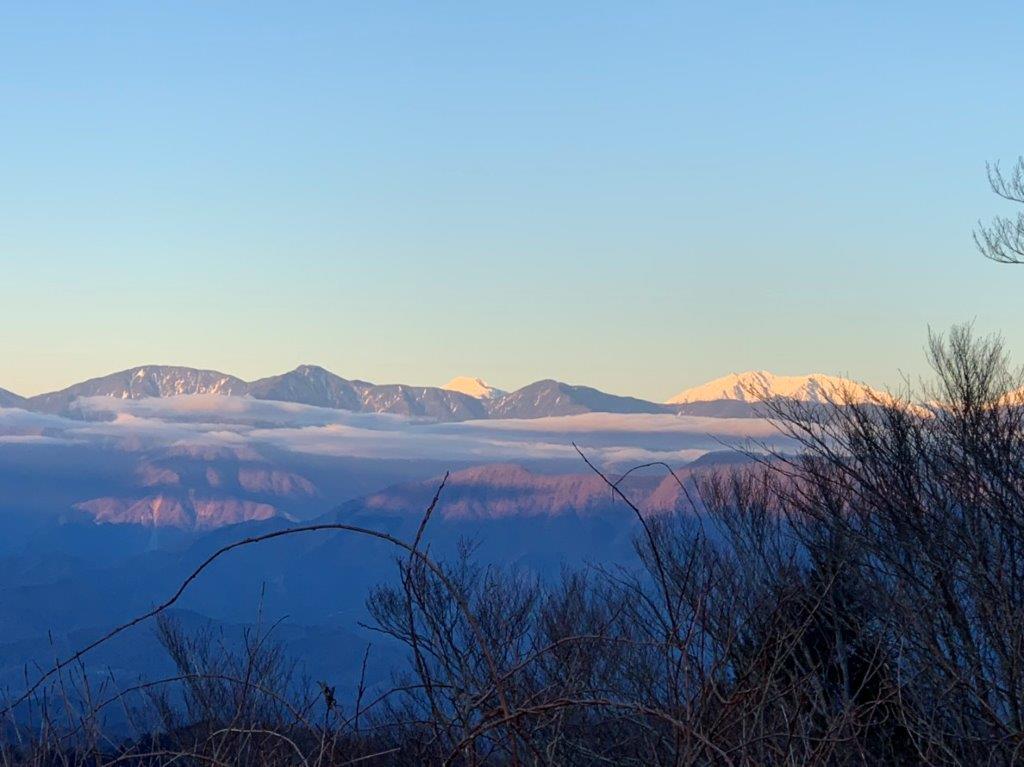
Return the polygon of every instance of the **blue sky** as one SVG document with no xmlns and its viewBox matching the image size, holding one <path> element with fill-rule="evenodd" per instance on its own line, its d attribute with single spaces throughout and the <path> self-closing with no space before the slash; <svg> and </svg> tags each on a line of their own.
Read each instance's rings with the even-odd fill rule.
<svg viewBox="0 0 1024 767">
<path fill-rule="evenodd" d="M 878 385 L 922 372 L 926 330 L 972 319 L 981 331 L 1001 331 L 1024 362 L 1024 271 L 988 263 L 972 250 L 973 222 L 1007 210 L 986 191 L 984 162 L 1024 153 L 1020 60 L 1024 23 L 1014 3 L 375 3 L 152 2 L 6 3 L 0 10 L 0 385 L 27 395 L 141 363 L 188 364 L 256 378 L 312 361 L 350 378 L 438 385 L 456 374 L 478 375 L 506 388 L 548 376 L 656 399 L 727 372 L 764 367 L 779 373 L 842 372 Z"/>
</svg>

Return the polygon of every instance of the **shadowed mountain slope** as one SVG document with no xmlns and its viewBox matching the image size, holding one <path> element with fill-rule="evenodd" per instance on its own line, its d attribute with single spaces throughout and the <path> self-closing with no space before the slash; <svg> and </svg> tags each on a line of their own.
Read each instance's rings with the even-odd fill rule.
<svg viewBox="0 0 1024 767">
<path fill-rule="evenodd" d="M 25 407 L 25 399 L 22 397 L 0 387 L 0 407 Z"/>
</svg>

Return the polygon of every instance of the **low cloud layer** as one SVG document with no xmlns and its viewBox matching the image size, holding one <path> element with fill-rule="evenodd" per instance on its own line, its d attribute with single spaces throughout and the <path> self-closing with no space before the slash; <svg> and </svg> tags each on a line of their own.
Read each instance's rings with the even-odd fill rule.
<svg viewBox="0 0 1024 767">
<path fill-rule="evenodd" d="M 440 424 L 395 415 L 356 413 L 289 403 L 212 395 L 193 395 L 158 399 L 122 400 L 98 397 L 79 400 L 81 420 L 11 409 L 0 409 L 0 442 L 60 441 L 74 443 L 99 442 L 129 450 L 188 445 L 259 449 L 262 445 L 301 454 L 390 459 L 441 459 L 476 462 L 569 459 L 575 457 L 574 441 L 606 464 L 625 464 L 657 460 L 682 465 L 708 452 L 755 441 L 783 444 L 771 424 L 761 419 L 729 419 L 666 415 L 589 414 L 528 420 L 490 420 Z"/>
</svg>

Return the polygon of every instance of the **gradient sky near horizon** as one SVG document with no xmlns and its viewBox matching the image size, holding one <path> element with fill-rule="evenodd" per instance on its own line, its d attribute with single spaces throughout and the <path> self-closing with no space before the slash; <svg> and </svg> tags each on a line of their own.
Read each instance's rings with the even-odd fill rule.
<svg viewBox="0 0 1024 767">
<path fill-rule="evenodd" d="M 833 2 L 724 3 L 111 2 L 5 3 L 0 16 L 0 386 L 28 395 L 142 363 L 185 364 L 256 378 L 309 362 L 371 381 L 440 384 L 456 374 L 476 375 L 509 389 L 546 376 L 657 400 L 730 371 L 827 372 L 885 385 L 923 372 L 926 330 L 972 320 L 980 331 L 999 331 L 1024 363 L 1024 270 L 988 263 L 972 249 L 974 221 L 1010 211 L 987 191 L 983 164 L 1024 153 L 1021 52 L 1024 24 L 1018 3 Z"/>
</svg>

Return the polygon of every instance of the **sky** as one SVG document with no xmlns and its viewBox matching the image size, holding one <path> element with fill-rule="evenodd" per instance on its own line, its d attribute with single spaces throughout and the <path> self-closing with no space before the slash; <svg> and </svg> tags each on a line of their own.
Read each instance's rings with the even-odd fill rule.
<svg viewBox="0 0 1024 767">
<path fill-rule="evenodd" d="M 845 374 L 878 386 L 923 374 L 926 332 L 971 320 L 981 332 L 999 332 L 1024 363 L 1024 269 L 997 265 L 976 254 L 970 236 L 976 220 L 1011 211 L 986 189 L 985 161 L 1013 162 L 1024 150 L 1020 65 L 1024 20 L 1016 3 L 868 2 L 515 2 L 98 2 L 0 4 L 0 386 L 28 396 L 138 364 L 183 364 L 254 378 L 313 362 L 349 378 L 439 386 L 454 375 L 477 375 L 505 389 L 548 377 L 657 400 L 730 371 Z"/>
</svg>

